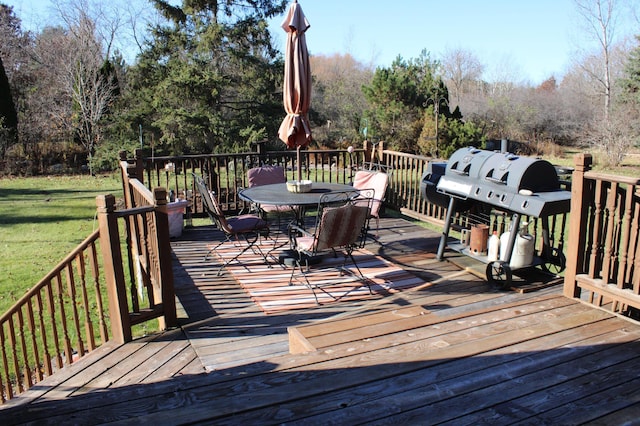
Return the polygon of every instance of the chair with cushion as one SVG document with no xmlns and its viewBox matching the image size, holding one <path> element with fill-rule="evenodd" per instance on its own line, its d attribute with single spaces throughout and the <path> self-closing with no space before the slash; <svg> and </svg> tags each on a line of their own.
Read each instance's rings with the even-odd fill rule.
<svg viewBox="0 0 640 426">
<path fill-rule="evenodd" d="M 209 250 L 205 256 L 206 261 L 210 253 L 216 250 L 223 244 L 227 242 L 233 242 L 241 247 L 241 250 L 230 259 L 226 260 L 219 268 L 217 275 L 222 274 L 222 269 L 230 263 L 238 259 L 242 255 L 249 250 L 261 255 L 267 264 L 267 257 L 262 251 L 257 243 L 262 236 L 268 236 L 269 232 L 269 228 L 267 222 L 257 215 L 251 214 L 246 214 L 233 217 L 225 217 L 215 196 L 207 187 L 205 182 L 200 176 L 193 174 L 194 181 L 197 189 L 202 199 L 203 207 L 215 225 L 224 233 L 225 239 Z"/>
<path fill-rule="evenodd" d="M 372 198 L 364 198 L 367 194 L 372 196 L 372 191 L 363 191 L 357 201 L 353 201 L 354 192 L 335 192 L 323 194 L 318 205 L 315 228 L 310 232 L 293 223 L 289 225 L 289 234 L 291 245 L 291 249 L 297 252 L 289 282 L 291 286 L 295 280 L 304 283 L 313 293 L 316 303 L 319 304 L 315 289 L 319 289 L 329 294 L 322 288 L 331 284 L 326 282 L 322 284 L 310 283 L 309 274 L 316 273 L 322 273 L 323 268 L 322 263 L 317 261 L 320 256 L 329 253 L 336 255 L 339 250 L 344 254 L 342 265 L 337 268 L 341 275 L 349 275 L 356 278 L 356 282 L 361 282 L 366 284 L 371 292 L 369 281 L 361 272 L 353 255 L 354 250 L 363 247 L 367 232 Z M 345 284 L 343 279 L 333 284 Z M 353 268 L 347 267 L 350 259 Z"/>
<path fill-rule="evenodd" d="M 248 187 L 252 187 L 271 184 L 286 183 L 286 177 L 284 168 L 280 166 L 264 165 L 266 166 L 257 167 L 247 170 Z M 278 229 L 280 229 L 281 220 L 281 216 L 287 213 L 291 213 L 295 214 L 295 208 L 291 206 L 271 205 L 262 204 L 254 206 L 260 213 L 261 217 L 266 220 L 268 215 L 272 213 L 275 214 L 278 222 Z"/>
<path fill-rule="evenodd" d="M 389 175 L 386 173 L 378 171 L 364 170 L 356 171 L 353 184 L 354 188 L 362 190 L 365 189 L 372 189 L 374 192 L 371 208 L 370 216 L 376 220 L 376 234 L 379 227 L 379 222 L 380 212 L 385 196 L 389 180 Z M 373 240 L 379 244 L 381 244 L 376 236 L 372 236 Z"/>
</svg>

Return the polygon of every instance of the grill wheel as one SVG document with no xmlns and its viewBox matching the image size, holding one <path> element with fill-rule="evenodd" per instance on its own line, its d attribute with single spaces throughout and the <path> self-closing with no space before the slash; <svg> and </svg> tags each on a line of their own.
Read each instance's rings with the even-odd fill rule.
<svg viewBox="0 0 640 426">
<path fill-rule="evenodd" d="M 492 284 L 496 285 L 502 289 L 506 289 L 511 286 L 512 278 L 512 271 L 510 267 L 507 262 L 503 261 L 492 261 L 487 264 L 486 273 L 487 281 Z"/>
<path fill-rule="evenodd" d="M 549 249 L 550 253 L 547 259 L 541 265 L 543 270 L 553 275 L 557 275 L 564 271 L 566 264 L 566 258 L 561 250 L 555 247 Z"/>
</svg>

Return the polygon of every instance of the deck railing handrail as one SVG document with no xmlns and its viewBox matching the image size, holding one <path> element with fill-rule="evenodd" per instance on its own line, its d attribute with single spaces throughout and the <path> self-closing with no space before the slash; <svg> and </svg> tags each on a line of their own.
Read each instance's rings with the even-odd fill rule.
<svg viewBox="0 0 640 426">
<path fill-rule="evenodd" d="M 565 275 L 564 294 L 569 297 L 579 298 L 617 313 L 637 318 L 640 311 L 640 179 L 631 177 L 618 176 L 590 171 L 592 163 L 592 156 L 588 154 L 578 154 L 575 159 L 569 237 L 567 270 Z"/>
</svg>

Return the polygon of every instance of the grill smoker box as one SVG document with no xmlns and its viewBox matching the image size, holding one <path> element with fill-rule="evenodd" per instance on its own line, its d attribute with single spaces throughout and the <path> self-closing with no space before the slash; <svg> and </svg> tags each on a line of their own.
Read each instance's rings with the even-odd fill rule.
<svg viewBox="0 0 640 426">
<path fill-rule="evenodd" d="M 556 253 L 549 247 L 548 216 L 566 213 L 570 210 L 570 192 L 562 190 L 556 169 L 552 164 L 544 160 L 516 155 L 511 153 L 495 152 L 468 147 L 457 150 L 447 162 L 442 175 L 438 177 L 429 176 L 430 186 L 435 182 L 435 190 L 423 191 L 423 195 L 429 200 L 436 198 L 438 206 L 442 204 L 442 196 L 448 196 L 447 213 L 437 257 L 442 259 L 449 231 L 453 212 L 468 210 L 474 203 L 487 205 L 495 209 L 513 214 L 511 226 L 514 230 L 519 229 L 520 215 L 542 218 L 543 236 L 543 249 L 541 254 L 545 261 L 563 263 L 560 253 Z M 511 280 L 511 272 L 508 265 L 515 240 L 516 232 L 512 232 L 507 247 L 508 258 L 504 261 L 490 262 L 487 268 L 487 280 L 495 281 L 494 272 L 506 275 L 507 285 Z"/>
</svg>

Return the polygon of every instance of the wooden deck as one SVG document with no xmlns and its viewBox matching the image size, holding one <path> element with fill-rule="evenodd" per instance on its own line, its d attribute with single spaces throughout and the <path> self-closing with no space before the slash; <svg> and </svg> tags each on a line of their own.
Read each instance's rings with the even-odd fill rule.
<svg viewBox="0 0 640 426">
<path fill-rule="evenodd" d="M 211 227 L 190 228 L 173 244 L 175 277 L 182 328 L 147 337 L 119 347 L 108 344 L 0 408 L 0 424 L 85 424 L 154 422 L 158 424 L 480 424 L 634 424 L 640 415 L 640 325 L 563 297 L 560 283 L 541 283 L 537 276 L 518 284 L 520 291 L 498 290 L 470 272 L 474 264 L 449 252 L 445 262 L 434 260 L 439 235 L 401 219 L 388 218 L 381 221 L 380 237 L 385 249 L 373 244 L 367 247 L 420 277 L 425 283 L 411 290 L 357 302 L 345 302 L 275 315 L 264 315 L 229 274 L 216 277 L 217 260 L 202 262 L 207 244 L 219 236 Z M 290 329 L 294 342 L 294 354 L 289 352 Z"/>
</svg>

